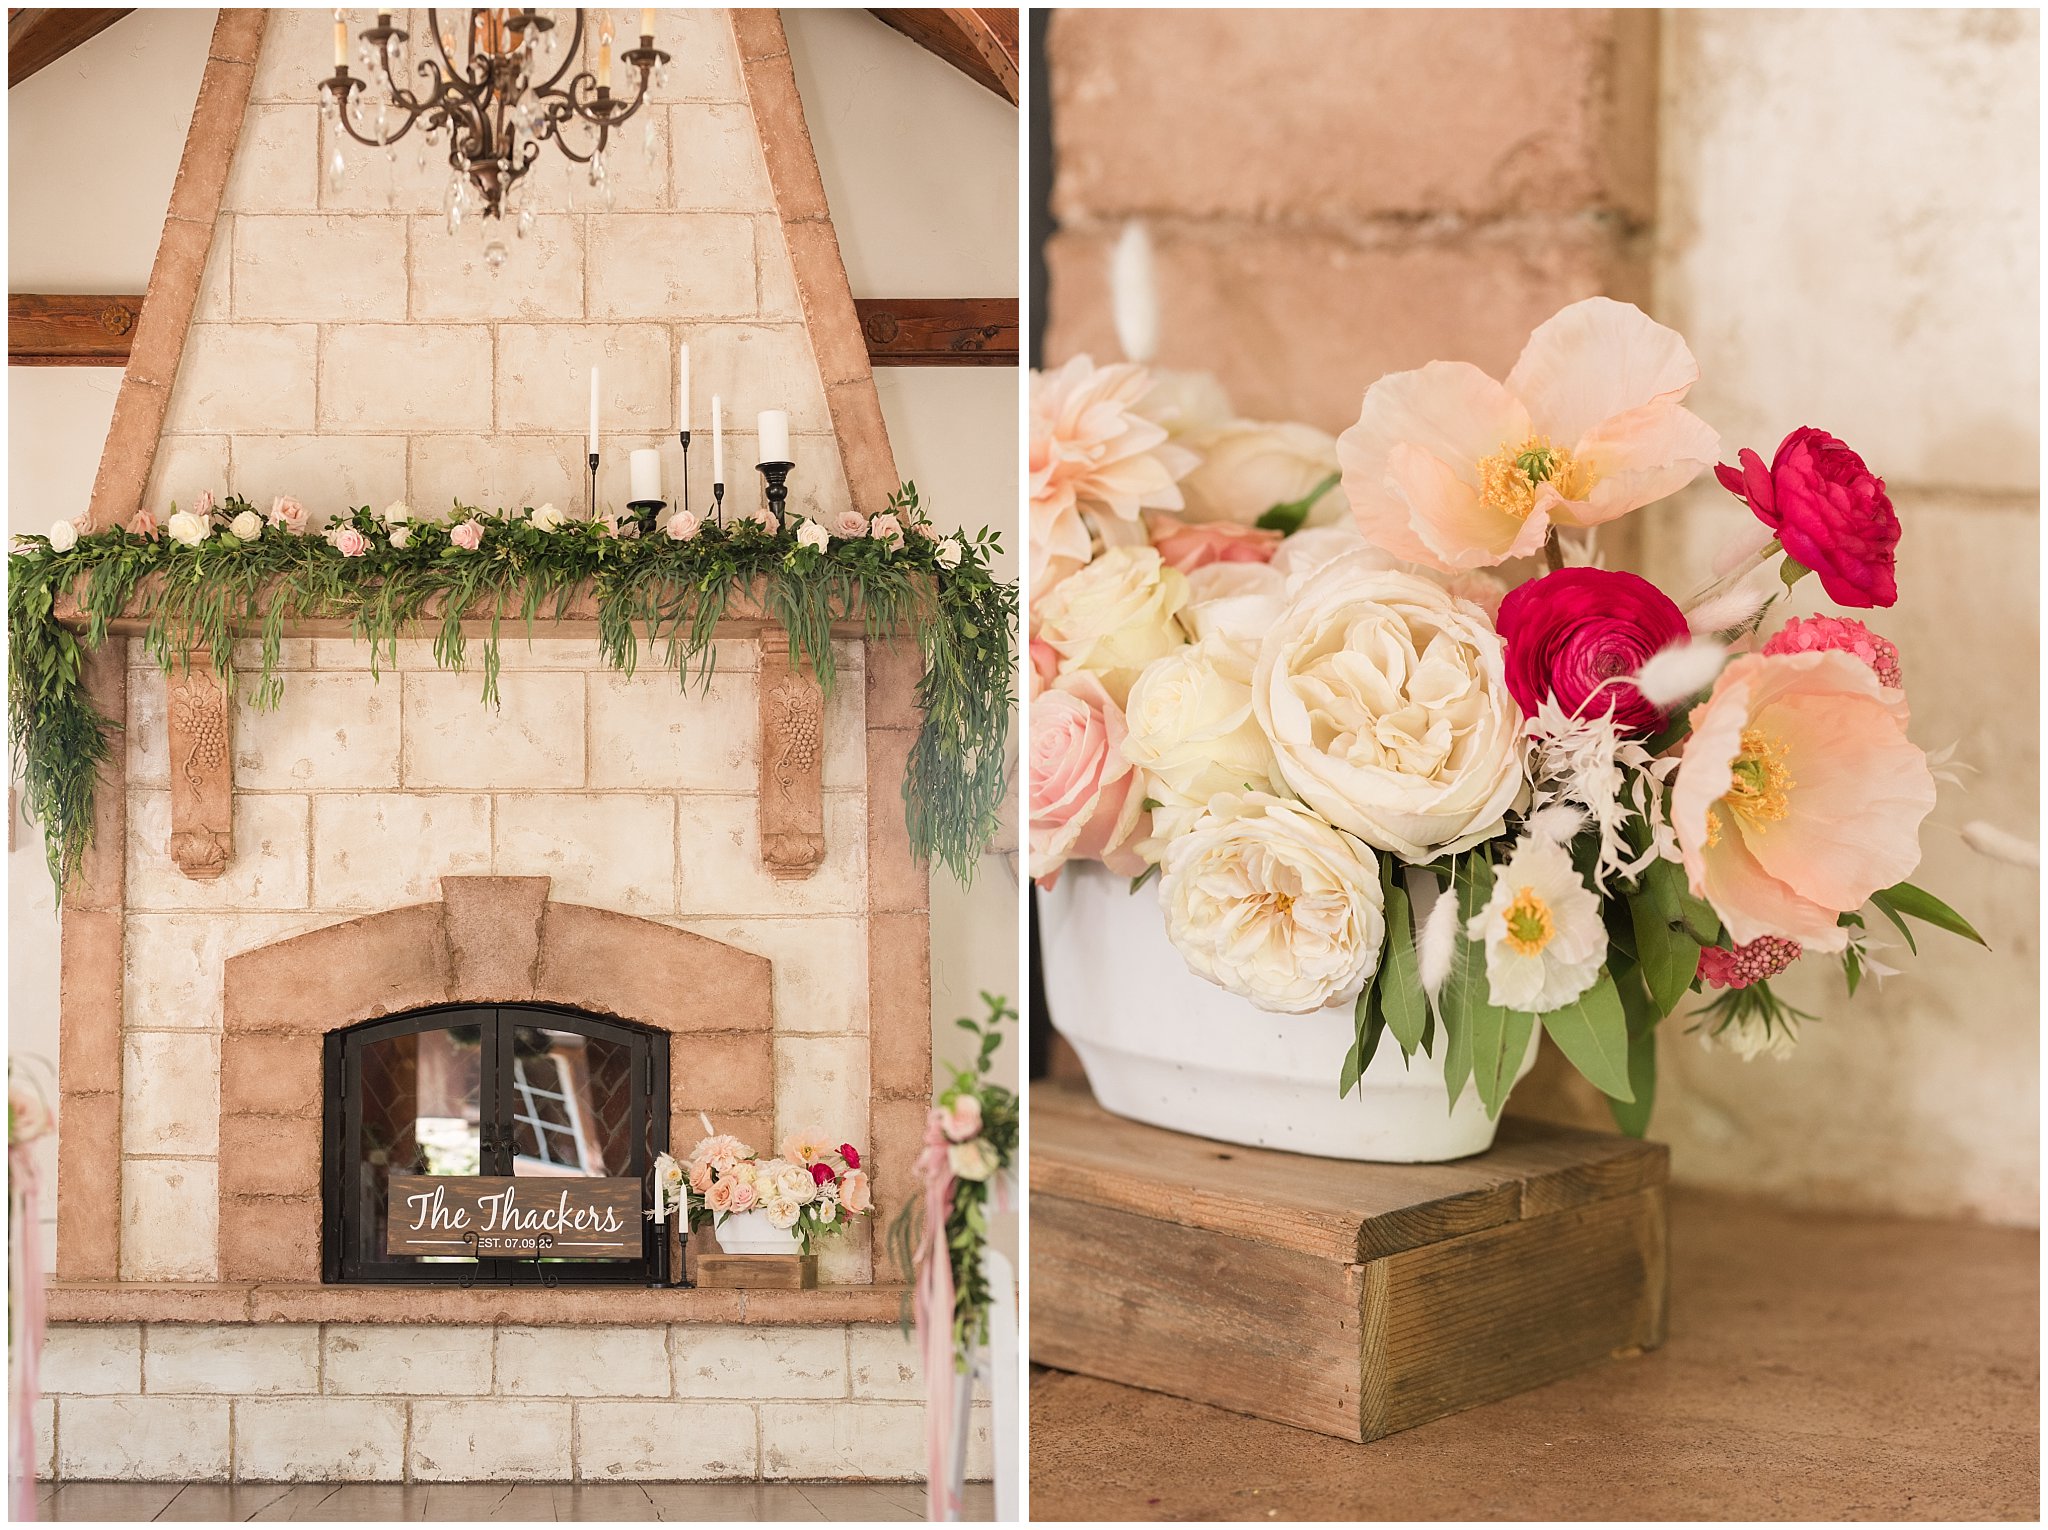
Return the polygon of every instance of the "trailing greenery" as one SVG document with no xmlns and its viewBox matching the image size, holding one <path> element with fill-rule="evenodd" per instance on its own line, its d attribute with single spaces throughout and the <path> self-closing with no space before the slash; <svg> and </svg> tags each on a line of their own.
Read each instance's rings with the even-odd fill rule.
<svg viewBox="0 0 2048 1530">
<path fill-rule="evenodd" d="M 235 639 L 253 636 L 261 645 L 252 699 L 266 709 L 283 698 L 279 656 L 292 618 L 343 619 L 369 648 L 373 675 L 407 633 L 431 632 L 438 665 L 464 671 L 473 658 L 463 621 L 490 623 L 479 642 L 482 700 L 496 705 L 503 625 L 555 619 L 588 593 L 605 662 L 631 675 L 643 644 L 687 686 L 709 682 L 717 624 L 738 607 L 787 629 L 791 661 L 808 667 L 829 695 L 835 679 L 831 625 L 857 621 L 870 641 L 916 641 L 924 666 L 917 697 L 923 716 L 902 788 L 911 847 L 966 883 L 994 830 L 1007 782 L 1018 591 L 990 571 L 1001 544 L 995 531 L 936 536 L 907 482 L 889 502 L 904 531 L 900 548 L 880 537 L 833 538 L 824 549 L 799 542 L 796 524 L 778 531 L 748 520 L 703 526 L 688 540 L 637 526 L 485 512 L 458 505 L 450 520 L 391 523 L 364 507 L 315 536 L 270 523 L 246 542 L 225 528 L 255 507 L 233 497 L 213 509 L 197 546 L 119 528 L 83 537 L 61 552 L 43 535 L 19 538 L 9 561 L 9 739 L 30 814 L 45 826 L 51 871 L 60 892 L 92 839 L 94 785 L 115 727 L 82 688 L 84 654 L 102 646 L 117 615 L 145 620 L 145 650 L 167 672 L 202 649 L 225 687 L 236 684 Z M 85 620 L 76 634 L 56 619 L 61 596 L 75 597 Z M 457 523 L 474 520 L 483 532 L 473 551 L 450 540 Z M 334 543 L 344 528 L 360 532 L 367 550 L 347 557 Z"/>
</svg>

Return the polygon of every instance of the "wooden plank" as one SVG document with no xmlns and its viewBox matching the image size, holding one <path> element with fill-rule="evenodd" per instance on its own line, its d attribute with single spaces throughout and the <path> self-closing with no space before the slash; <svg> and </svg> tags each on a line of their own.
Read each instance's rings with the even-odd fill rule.
<svg viewBox="0 0 2048 1530">
<path fill-rule="evenodd" d="M 1035 1165 L 1031 1210 L 1030 1344 L 1033 1362 L 1164 1392 L 1353 1440 L 1359 1439 L 1364 1307 L 1361 1268 L 1340 1258 L 1153 1220 L 1138 1213 L 1048 1194 L 1036 1186 Z"/>
<path fill-rule="evenodd" d="M 642 1182 L 634 1178 L 584 1178 L 569 1176 L 434 1176 L 393 1174 L 388 1183 L 387 1249 L 390 1254 L 496 1257 L 531 1259 L 546 1256 L 561 1258 L 639 1258 L 643 1252 Z"/>
<path fill-rule="evenodd" d="M 697 1258 L 696 1280 L 699 1287 L 711 1289 L 813 1290 L 817 1288 L 818 1255 L 733 1255 L 702 1253 Z"/>
<path fill-rule="evenodd" d="M 871 9 L 871 14 L 1014 105 L 1020 101 L 1018 12 L 1013 8 L 921 8 L 917 9 Z"/>
<path fill-rule="evenodd" d="M 144 301 L 141 294 L 11 294 L 9 298 L 9 364 L 27 366 L 125 366 Z"/>
<path fill-rule="evenodd" d="M 907 299 L 862 298 L 854 300 L 872 366 L 1017 366 L 1019 361 L 1018 300 L 1009 298 Z"/>
<path fill-rule="evenodd" d="M 10 88 L 33 76 L 130 13 L 130 9 L 52 8 L 11 8 L 8 25 L 8 63 Z"/>
</svg>

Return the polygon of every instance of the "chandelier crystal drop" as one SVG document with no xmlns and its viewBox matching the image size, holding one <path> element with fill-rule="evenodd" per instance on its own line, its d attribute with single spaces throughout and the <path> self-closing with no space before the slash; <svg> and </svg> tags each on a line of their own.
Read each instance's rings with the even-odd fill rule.
<svg viewBox="0 0 2048 1530">
<path fill-rule="evenodd" d="M 514 208 L 522 236 L 531 225 L 531 205 L 512 194 L 551 140 L 567 160 L 588 167 L 590 183 L 611 204 L 606 151 L 613 133 L 639 111 L 653 82 L 665 79 L 669 55 L 653 47 L 652 10 L 643 10 L 639 45 L 617 56 L 633 81 L 630 97 L 612 93 L 613 29 L 608 15 L 598 22 L 597 70 L 572 72 L 584 53 L 585 11 L 570 11 L 566 43 L 557 40 L 560 14 L 529 8 L 491 8 L 452 13 L 427 10 L 429 40 L 409 69 L 409 37 L 385 11 L 357 37 L 358 76 L 349 70 L 346 15 L 335 11 L 335 70 L 320 86 L 335 145 L 327 167 L 330 185 L 339 190 L 345 169 L 341 133 L 396 160 L 392 146 L 417 125 L 422 129 L 421 166 L 446 132 L 451 181 L 443 202 L 451 234 L 467 218 L 498 220 Z M 503 261 L 504 244 L 494 240 L 493 270 Z M 423 83 L 417 91 L 403 83 L 415 73 Z M 650 118 L 647 155 L 652 163 Z"/>
</svg>

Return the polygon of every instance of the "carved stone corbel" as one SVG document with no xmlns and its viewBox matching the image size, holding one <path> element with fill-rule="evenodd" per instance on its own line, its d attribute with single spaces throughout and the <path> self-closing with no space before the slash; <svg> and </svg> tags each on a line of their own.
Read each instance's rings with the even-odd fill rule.
<svg viewBox="0 0 2048 1530">
<path fill-rule="evenodd" d="M 225 870 L 233 854 L 231 707 L 204 651 L 187 654 L 182 668 L 173 669 L 168 685 L 168 728 L 171 800 L 170 855 L 186 876 L 197 881 L 215 881 Z"/>
<path fill-rule="evenodd" d="M 760 643 L 759 704 L 761 750 L 758 801 L 759 830 L 764 864 L 772 877 L 792 880 L 809 878 L 823 861 L 825 851 L 822 816 L 823 698 L 816 678 L 790 664 L 786 639 L 772 634 Z"/>
</svg>

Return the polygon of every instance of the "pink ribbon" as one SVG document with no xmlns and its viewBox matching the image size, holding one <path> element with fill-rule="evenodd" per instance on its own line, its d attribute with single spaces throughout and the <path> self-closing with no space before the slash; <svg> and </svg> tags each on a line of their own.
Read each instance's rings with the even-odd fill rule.
<svg viewBox="0 0 2048 1530">
<path fill-rule="evenodd" d="M 30 1147 L 9 1146 L 10 1213 L 10 1308 L 16 1323 L 10 1336 L 11 1378 L 11 1408 L 14 1424 L 10 1478 L 11 1518 L 19 1523 L 37 1518 L 35 1476 L 37 1461 L 34 1415 L 39 1393 L 39 1359 L 44 1330 L 44 1278 L 38 1238 L 38 1181 Z"/>
<path fill-rule="evenodd" d="M 953 1202 L 955 1182 L 943 1127 L 944 1113 L 934 1108 L 929 1115 L 924 1148 L 915 1167 L 924 1184 L 925 1224 L 915 1258 L 913 1310 L 927 1391 L 926 1424 L 928 1519 L 937 1522 L 957 1519 L 963 1507 L 951 1481 L 958 1383 L 953 1342 L 955 1300 L 947 1226 Z"/>
</svg>

